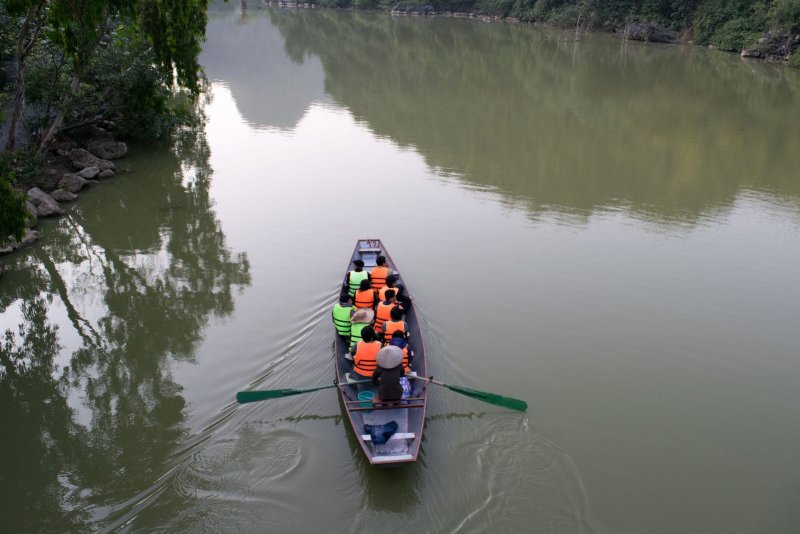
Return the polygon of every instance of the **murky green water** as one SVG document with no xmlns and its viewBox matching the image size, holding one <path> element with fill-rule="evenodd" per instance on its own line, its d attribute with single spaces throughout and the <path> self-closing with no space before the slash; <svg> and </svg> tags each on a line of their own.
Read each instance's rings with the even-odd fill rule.
<svg viewBox="0 0 800 534">
<path fill-rule="evenodd" d="M 696 47 L 626 44 L 610 36 L 573 37 L 523 26 L 325 11 L 241 10 L 237 4 L 212 16 L 202 60 L 213 83 L 204 132 L 180 137 L 174 146 L 135 147 L 126 162 L 131 171 L 84 194 L 63 219 L 44 222 L 42 242 L 3 260 L 12 270 L 0 279 L 0 331 L 10 330 L 2 342 L 0 489 L 3 529 L 10 532 L 98 530 L 368 532 L 389 529 L 422 532 L 795 532 L 800 522 L 800 360 L 800 75 Z M 363 459 L 332 390 L 239 407 L 233 401 L 236 390 L 321 385 L 333 380 L 330 305 L 356 238 L 383 238 L 408 282 L 424 324 L 429 367 L 438 379 L 528 400 L 528 414 L 511 413 L 441 389 L 432 392 L 420 462 L 403 469 L 376 470 Z"/>
</svg>

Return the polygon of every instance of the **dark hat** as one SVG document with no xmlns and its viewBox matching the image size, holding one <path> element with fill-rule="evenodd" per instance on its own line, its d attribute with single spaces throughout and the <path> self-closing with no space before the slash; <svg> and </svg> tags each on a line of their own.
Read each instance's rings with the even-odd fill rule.
<svg viewBox="0 0 800 534">
<path fill-rule="evenodd" d="M 358 259 L 357 259 L 353 261 L 353 264 L 358 267 L 362 267 L 364 266 L 364 262 L 362 260 Z"/>
<path fill-rule="evenodd" d="M 402 337 L 397 337 L 393 336 L 390 341 L 388 345 L 396 346 L 400 348 L 405 348 L 408 344 L 408 342 Z"/>
</svg>

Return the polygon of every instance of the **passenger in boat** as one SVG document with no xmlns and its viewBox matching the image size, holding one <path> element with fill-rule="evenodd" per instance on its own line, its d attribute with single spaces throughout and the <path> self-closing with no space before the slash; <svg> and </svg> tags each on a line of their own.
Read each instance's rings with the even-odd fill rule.
<svg viewBox="0 0 800 534">
<path fill-rule="evenodd" d="M 376 258 L 376 267 L 373 268 L 370 274 L 371 278 L 372 286 L 374 289 L 379 290 L 386 285 L 386 279 L 392 273 L 386 264 L 386 260 L 385 256 L 381 255 Z"/>
<path fill-rule="evenodd" d="M 363 308 L 355 310 L 350 318 L 350 345 L 351 351 L 361 339 L 361 335 L 362 329 L 367 326 L 371 327 L 374 316 L 374 311 L 370 308 Z"/>
<path fill-rule="evenodd" d="M 369 280 L 370 276 L 369 273 L 363 270 L 364 264 L 362 260 L 358 259 L 353 261 L 354 269 L 348 272 L 344 284 L 350 296 L 354 297 L 356 292 L 359 288 L 362 280 Z"/>
<path fill-rule="evenodd" d="M 393 333 L 388 345 L 389 346 L 396 346 L 401 349 L 403 356 L 403 367 L 405 372 L 408 373 L 411 367 L 411 362 L 414 353 L 402 332 L 398 330 Z"/>
<path fill-rule="evenodd" d="M 383 333 L 384 341 L 389 342 L 391 339 L 393 334 L 397 331 L 402 332 L 404 338 L 408 340 L 408 325 L 404 319 L 403 321 L 403 310 L 398 307 L 393 307 L 390 312 L 390 320 L 385 322 L 383 326 Z"/>
<path fill-rule="evenodd" d="M 347 292 L 343 291 L 338 302 L 334 306 L 332 312 L 332 318 L 338 335 L 348 339 L 351 333 L 350 320 L 351 316 L 355 309 L 353 305 L 352 300 Z"/>
<path fill-rule="evenodd" d="M 397 301 L 395 297 L 395 289 L 390 289 L 384 292 L 385 299 L 377 304 L 376 310 L 375 329 L 378 332 L 382 332 L 383 324 L 387 321 L 391 319 L 390 313 L 392 308 L 397 307 L 402 307 Z"/>
<path fill-rule="evenodd" d="M 403 356 L 402 351 L 396 346 L 390 345 L 380 349 L 376 357 L 376 367 L 372 375 L 372 380 L 374 384 L 378 385 L 378 392 L 377 396 L 374 400 L 379 402 L 394 401 L 398 401 L 403 398 L 404 390 L 401 380 L 404 376 L 404 371 L 402 362 Z"/>
<path fill-rule="evenodd" d="M 377 302 L 377 296 L 374 289 L 372 289 L 370 280 L 365 279 L 360 282 L 360 286 L 355 294 L 354 303 L 357 308 L 373 308 Z"/>
<path fill-rule="evenodd" d="M 410 304 L 410 299 L 405 292 L 405 288 L 397 282 L 398 278 L 396 274 L 391 274 L 387 277 L 386 286 L 379 291 L 379 300 L 381 301 L 385 300 L 385 292 L 392 289 L 396 292 L 395 296 L 400 304 Z"/>
<path fill-rule="evenodd" d="M 361 332 L 362 339 L 355 345 L 352 351 L 354 360 L 354 366 L 353 370 L 357 377 L 355 378 L 368 379 L 373 376 L 377 366 L 377 355 L 381 348 L 381 343 L 376 338 L 375 330 L 370 326 L 364 326 Z"/>
</svg>

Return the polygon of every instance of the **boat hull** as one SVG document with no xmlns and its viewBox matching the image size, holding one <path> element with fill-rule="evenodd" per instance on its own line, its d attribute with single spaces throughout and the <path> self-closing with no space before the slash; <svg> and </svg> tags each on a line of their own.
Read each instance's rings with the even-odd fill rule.
<svg viewBox="0 0 800 534">
<path fill-rule="evenodd" d="M 352 371 L 352 362 L 345 357 L 349 351 L 349 343 L 343 338 L 335 334 L 335 370 L 343 407 L 360 447 L 372 465 L 397 465 L 416 461 L 422 440 L 427 399 L 427 390 L 425 382 L 411 379 L 412 393 L 409 399 L 403 403 L 374 404 L 364 398 L 377 394 L 377 387 L 370 383 L 352 384 L 348 380 Z M 378 255 L 386 256 L 388 266 L 399 276 L 398 284 L 405 286 L 406 294 L 410 294 L 401 274 L 380 240 L 374 239 L 360 239 L 356 245 L 345 273 L 352 269 L 352 262 L 358 258 L 365 262 L 364 269 L 370 272 Z M 410 333 L 409 342 L 414 351 L 411 371 L 419 376 L 427 376 L 425 349 L 414 305 L 407 305 L 405 319 L 408 324 Z M 384 425 L 393 422 L 397 423 L 397 430 L 385 444 L 374 444 L 364 425 Z"/>
</svg>

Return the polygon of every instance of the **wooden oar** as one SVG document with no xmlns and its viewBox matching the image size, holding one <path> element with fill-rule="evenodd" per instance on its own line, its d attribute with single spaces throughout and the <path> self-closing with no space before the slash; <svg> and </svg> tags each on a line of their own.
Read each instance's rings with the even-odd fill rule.
<svg viewBox="0 0 800 534">
<path fill-rule="evenodd" d="M 428 378 L 424 377 L 409 375 L 410 378 L 418 379 L 445 387 L 456 392 L 476 399 L 484 402 L 522 412 L 527 411 L 527 402 L 518 399 L 507 397 L 492 393 L 479 391 L 464 387 L 455 385 L 450 385 L 433 379 L 433 377 Z"/>
<path fill-rule="evenodd" d="M 346 385 L 371 382 L 371 380 L 360 380 L 347 382 L 343 384 L 336 382 L 332 384 L 320 386 L 305 388 L 294 389 L 290 388 L 271 390 L 242 391 L 237 393 L 236 399 L 239 404 L 243 404 L 253 402 L 302 394 L 316 391 L 324 389 L 334 388 L 341 385 Z"/>
</svg>

